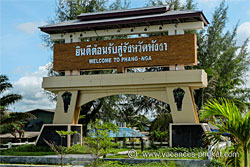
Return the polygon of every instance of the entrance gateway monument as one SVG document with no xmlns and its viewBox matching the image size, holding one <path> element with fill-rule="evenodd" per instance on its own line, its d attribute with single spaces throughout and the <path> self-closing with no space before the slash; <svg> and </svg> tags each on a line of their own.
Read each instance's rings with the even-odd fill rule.
<svg viewBox="0 0 250 167">
<path fill-rule="evenodd" d="M 185 70 L 184 66 L 192 66 L 197 64 L 197 42 L 195 34 L 185 34 L 185 30 L 193 30 L 202 29 L 209 23 L 201 11 L 187 11 L 183 10 L 171 11 L 165 6 L 152 7 L 115 11 L 109 11 L 93 13 L 85 13 L 78 15 L 76 20 L 71 20 L 56 24 L 40 27 L 41 31 L 50 34 L 51 41 L 62 41 L 54 46 L 54 54 L 53 67 L 55 71 L 64 72 L 66 76 L 61 76 L 47 77 L 43 78 L 42 87 L 46 90 L 57 94 L 57 98 L 56 110 L 52 125 L 44 125 L 36 142 L 37 145 L 44 145 L 44 139 L 57 142 L 60 140 L 56 134 L 55 130 L 78 130 L 79 136 L 69 136 L 63 140 L 63 145 L 68 146 L 81 142 L 82 127 L 78 123 L 81 106 L 93 100 L 107 96 L 122 94 L 136 94 L 151 97 L 157 99 L 170 105 L 173 122 L 170 126 L 170 146 L 177 146 L 192 147 L 201 145 L 203 132 L 209 129 L 205 123 L 199 123 L 198 117 L 194 101 L 193 93 L 194 89 L 202 88 L 207 86 L 207 75 L 204 70 Z M 169 71 L 137 73 L 127 73 L 127 68 L 152 67 L 168 67 Z M 80 75 L 80 72 L 86 70 L 102 70 L 105 69 L 116 69 L 118 74 Z M 120 39 L 114 39 L 113 37 L 121 35 L 131 35 L 132 38 Z M 164 35 L 145 37 L 140 37 L 143 34 L 153 34 L 151 33 L 166 34 Z M 89 41 L 92 37 L 104 39 L 103 40 Z M 114 40 L 105 40 L 105 37 L 110 37 Z M 135 39 L 136 35 L 140 36 Z"/>
</svg>

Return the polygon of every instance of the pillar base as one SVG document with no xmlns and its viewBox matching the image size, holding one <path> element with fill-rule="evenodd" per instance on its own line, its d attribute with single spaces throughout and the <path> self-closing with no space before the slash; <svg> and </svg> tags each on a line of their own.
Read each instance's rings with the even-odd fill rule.
<svg viewBox="0 0 250 167">
<path fill-rule="evenodd" d="M 204 135 L 206 131 L 210 131 L 210 129 L 207 123 L 197 123 L 199 124 L 191 123 L 170 123 L 170 132 L 169 130 L 170 138 L 170 147 L 184 147 L 188 148 L 193 147 L 200 147 L 204 146 Z"/>
<path fill-rule="evenodd" d="M 36 145 L 39 146 L 48 146 L 44 140 L 45 140 L 51 143 L 52 142 L 57 145 L 61 145 L 66 147 L 70 147 L 74 145 L 75 144 L 82 144 L 82 125 L 78 124 L 44 124 L 36 141 Z M 62 137 L 61 139 L 60 135 L 55 131 L 77 131 L 78 133 L 71 135 L 67 135 L 66 137 Z"/>
</svg>

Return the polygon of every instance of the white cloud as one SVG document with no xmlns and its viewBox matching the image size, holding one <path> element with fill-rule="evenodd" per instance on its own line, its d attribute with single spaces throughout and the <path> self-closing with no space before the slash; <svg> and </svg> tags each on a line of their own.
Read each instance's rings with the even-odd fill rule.
<svg viewBox="0 0 250 167">
<path fill-rule="evenodd" d="M 249 69 L 246 73 L 246 87 L 250 88 L 250 67 Z"/>
<path fill-rule="evenodd" d="M 43 66 L 40 66 L 38 70 L 32 73 L 27 74 L 15 82 L 13 84 L 13 92 L 23 95 L 23 99 L 20 101 L 11 106 L 10 107 L 11 110 L 18 111 L 22 112 L 27 111 L 34 109 L 40 108 L 41 109 L 54 109 L 55 107 L 55 103 L 52 103 L 44 93 L 44 91 L 41 86 L 42 84 L 42 77 L 46 76 L 47 74 L 47 68 L 46 70 L 47 65 Z"/>
<path fill-rule="evenodd" d="M 40 29 L 37 28 L 42 25 L 44 25 L 47 23 L 43 22 L 38 23 L 34 22 L 28 22 L 21 24 L 17 25 L 17 29 L 29 34 L 33 34 Z"/>
<path fill-rule="evenodd" d="M 243 43 L 246 39 L 247 38 L 249 37 L 250 39 L 250 22 L 246 22 L 242 23 L 238 28 L 237 33 L 237 43 L 238 45 L 242 45 Z M 246 86 L 249 87 L 250 87 L 250 66 L 249 69 L 246 74 Z M 247 47 L 249 53 L 250 51 L 250 42 L 248 42 L 248 46 Z"/>
<path fill-rule="evenodd" d="M 247 38 L 249 37 L 250 39 L 250 27 L 249 29 L 250 25 L 250 22 L 246 22 L 242 23 L 238 28 L 237 33 L 237 41 L 239 45 L 242 45 L 243 43 L 246 39 Z M 250 53 L 250 41 L 248 44 L 248 50 Z"/>
</svg>

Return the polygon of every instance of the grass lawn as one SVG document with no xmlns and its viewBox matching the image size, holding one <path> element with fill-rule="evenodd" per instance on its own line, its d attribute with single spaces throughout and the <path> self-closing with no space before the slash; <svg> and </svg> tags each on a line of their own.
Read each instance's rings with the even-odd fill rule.
<svg viewBox="0 0 250 167">
<path fill-rule="evenodd" d="M 129 164 L 117 162 L 116 161 L 114 162 L 103 162 L 99 165 L 97 166 L 102 167 L 183 167 L 179 165 L 177 165 L 177 164 L 173 162 L 163 163 L 158 163 L 152 162 L 154 163 L 149 163 L 133 164 Z M 50 164 L 43 165 L 45 164 L 41 165 L 39 163 L 39 166 L 56 166 L 54 165 L 48 165 Z M 37 164 L 24 164 L 26 165 L 31 165 L 35 167 L 36 165 L 37 167 Z M 10 165 L 21 165 L 19 166 L 25 165 L 23 164 L 7 164 Z M 6 164 L 2 164 L 0 163 L 2 165 L 8 165 Z"/>
<path fill-rule="evenodd" d="M 145 157 L 141 155 L 138 156 L 133 159 L 194 159 L 205 160 L 209 158 L 201 158 L 197 156 L 197 154 L 193 157 L 159 157 L 157 156 Z M 111 156 L 107 156 L 107 158 L 129 158 L 128 155 L 113 155 Z"/>
<path fill-rule="evenodd" d="M 194 156 L 189 158 L 187 157 L 158 157 L 154 156 L 148 157 L 144 157 L 142 156 L 142 152 L 138 149 L 136 150 L 138 156 L 135 158 L 150 159 L 208 159 L 203 157 L 198 157 L 198 153 L 203 152 L 207 152 L 207 150 L 203 148 L 161 148 L 159 149 L 148 149 L 143 152 L 148 154 L 154 152 L 159 154 L 166 153 L 188 153 L 193 152 Z M 22 145 L 20 146 L 14 147 L 10 149 L 4 150 L 1 151 L 1 155 L 23 156 L 38 156 L 51 155 L 55 155 L 55 154 L 50 148 L 46 147 L 42 147 L 31 145 Z M 106 167 L 164 167 L 162 166 L 169 167 L 182 167 L 171 161 L 166 164 L 165 162 L 158 163 L 160 162 L 147 163 L 135 164 L 127 164 L 119 162 L 110 161 L 106 161 L 101 163 L 101 166 Z M 126 148 L 114 148 L 109 150 L 109 154 L 115 154 L 112 156 L 107 156 L 107 158 L 129 158 L 127 154 L 123 155 L 118 155 L 118 152 L 128 151 L 132 149 Z M 85 149 L 81 146 L 80 145 L 76 145 L 68 149 L 68 154 L 85 154 L 87 153 Z"/>
<path fill-rule="evenodd" d="M 9 149 L 3 150 L 1 150 L 0 154 L 3 155 L 21 156 L 37 156 L 52 155 L 56 155 L 56 153 L 52 151 L 49 147 L 36 146 L 31 144 L 26 144 L 24 145 L 16 146 Z M 74 145 L 73 147 L 69 148 L 68 147 L 67 153 L 70 154 L 85 154 L 87 153 L 85 149 L 80 145 Z"/>
<path fill-rule="evenodd" d="M 9 149 L 3 150 L 1 150 L 1 155 L 5 155 L 20 156 L 36 156 L 51 155 L 55 155 L 55 154 L 50 148 L 44 147 L 36 146 L 29 144 L 25 145 L 22 145 L 13 147 Z"/>
<path fill-rule="evenodd" d="M 138 156 L 134 158 L 155 159 L 207 159 L 207 157 L 198 157 L 198 153 L 204 152 L 206 154 L 207 150 L 203 148 L 161 148 L 159 149 L 151 149 L 145 150 L 142 155 L 142 153 L 140 149 L 136 149 L 137 154 Z M 20 146 L 12 147 L 11 149 L 3 150 L 1 151 L 1 155 L 26 156 L 36 156 L 51 155 L 55 155 L 55 153 L 48 147 L 43 147 L 31 145 L 22 145 Z M 118 155 L 118 152 L 128 151 L 132 149 L 129 148 L 113 148 L 108 151 L 109 154 L 115 154 L 111 156 L 107 156 L 107 158 L 129 158 L 127 154 L 123 155 Z M 67 152 L 69 154 L 87 154 L 88 152 L 80 145 L 74 145 L 74 146 L 68 149 Z M 178 156 L 170 157 L 169 158 L 169 153 L 173 153 L 173 155 L 175 154 Z M 192 153 L 191 157 L 184 156 L 188 153 Z M 145 155 L 146 153 L 147 157 Z"/>
<path fill-rule="evenodd" d="M 111 161 L 107 162 L 103 162 L 103 164 L 99 167 L 182 167 L 174 162 L 171 162 L 171 161 L 167 163 L 164 162 L 160 163 L 156 162 L 148 163 L 132 164 L 121 163 L 116 161 L 112 162 Z"/>
<path fill-rule="evenodd" d="M 162 148 L 158 149 L 149 149 L 142 152 L 138 149 L 136 150 L 137 154 L 137 156 L 133 158 L 142 159 L 202 159 L 200 160 L 208 159 L 207 156 L 207 150 L 203 148 Z M 107 156 L 107 158 L 128 158 L 130 157 L 126 154 L 120 155 L 116 154 L 120 151 L 118 151 L 113 155 Z M 128 151 L 132 149 L 130 149 L 125 149 L 121 151 Z"/>
<path fill-rule="evenodd" d="M 17 156 L 39 156 L 50 155 L 54 155 L 57 153 L 51 152 L 22 152 L 8 151 L 1 151 L 1 155 Z"/>
</svg>

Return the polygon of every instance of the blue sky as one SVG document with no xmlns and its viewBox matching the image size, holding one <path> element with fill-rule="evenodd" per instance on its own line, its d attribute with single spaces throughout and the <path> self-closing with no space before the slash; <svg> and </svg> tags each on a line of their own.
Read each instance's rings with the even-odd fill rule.
<svg viewBox="0 0 250 167">
<path fill-rule="evenodd" d="M 39 31 L 38 26 L 45 25 L 48 19 L 55 16 L 55 12 L 56 0 L 0 0 L 0 72 L 7 75 L 14 86 L 13 92 L 18 93 L 23 95 L 24 99 L 11 107 L 12 110 L 17 111 L 23 111 L 38 108 L 52 108 L 56 106 L 45 97 L 41 88 L 42 77 L 47 73 L 45 65 L 50 62 L 52 51 L 43 46 L 42 40 L 41 38 L 42 32 Z M 233 26 L 239 21 L 238 39 L 238 44 L 241 44 L 247 36 L 250 36 L 250 0 L 225 0 L 229 7 L 228 13 L 229 21 L 228 19 L 227 29 L 232 30 Z M 195 0 L 198 4 L 198 10 L 202 10 L 209 21 L 211 21 L 212 13 L 221 0 Z M 143 7 L 148 0 L 131 0 L 130 8 Z"/>
</svg>

